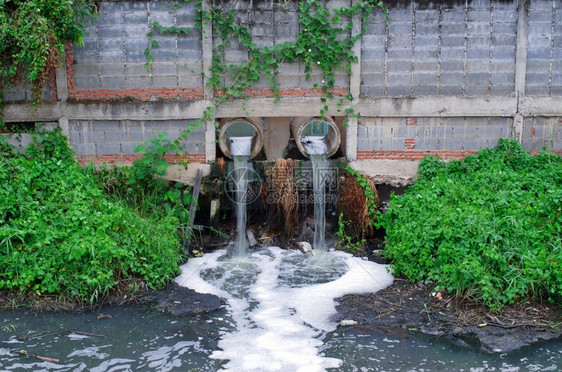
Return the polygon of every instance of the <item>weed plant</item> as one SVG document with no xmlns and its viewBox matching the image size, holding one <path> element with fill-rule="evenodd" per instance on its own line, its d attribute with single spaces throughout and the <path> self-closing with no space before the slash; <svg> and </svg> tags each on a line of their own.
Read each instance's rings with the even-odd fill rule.
<svg viewBox="0 0 562 372">
<path fill-rule="evenodd" d="M 59 129 L 51 132 L 41 131 L 33 135 L 33 140 L 24 153 L 18 153 L 0 135 L 0 291 L 31 291 L 39 295 L 55 293 L 93 304 L 121 282 L 133 281 L 140 278 L 150 287 L 156 289 L 165 285 L 178 274 L 183 252 L 178 232 L 179 218 L 171 213 L 155 213 L 148 208 L 142 213 L 139 208 L 133 208 L 127 200 L 117 202 L 106 194 L 98 182 L 101 176 L 93 177 L 91 169 L 82 169 Z M 143 184 L 146 191 L 151 188 Z M 131 183 L 131 188 L 138 187 Z M 145 195 L 136 197 L 142 199 Z"/>
<path fill-rule="evenodd" d="M 431 282 L 453 294 L 478 299 L 493 310 L 501 309 L 505 304 L 522 303 L 528 300 L 546 300 L 561 305 L 562 295 L 562 157 L 546 152 L 533 156 L 524 151 L 515 139 L 504 139 L 493 149 L 485 149 L 461 161 L 444 162 L 430 156 L 421 162 L 417 182 L 400 196 L 392 195 L 388 212 L 379 217 L 379 221 L 386 230 L 387 248 L 384 255 L 392 260 L 395 274 L 404 276 L 415 282 Z"/>
</svg>

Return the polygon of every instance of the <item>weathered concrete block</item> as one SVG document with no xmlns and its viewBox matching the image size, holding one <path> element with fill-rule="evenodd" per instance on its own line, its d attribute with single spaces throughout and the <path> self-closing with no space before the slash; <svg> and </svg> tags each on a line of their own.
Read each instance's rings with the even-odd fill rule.
<svg viewBox="0 0 562 372">
<path fill-rule="evenodd" d="M 437 94 L 437 86 L 435 85 L 413 85 L 412 88 L 412 94 L 415 96 L 432 96 Z"/>
<path fill-rule="evenodd" d="M 361 87 L 361 94 L 366 96 L 369 97 L 374 97 L 383 96 L 385 95 L 385 91 L 384 86 L 380 85 L 377 86 L 363 85 Z"/>
<path fill-rule="evenodd" d="M 102 63 L 123 63 L 124 61 L 124 54 L 122 50 L 117 50 L 103 51 L 103 50 L 99 52 L 99 62 Z"/>
<path fill-rule="evenodd" d="M 155 88 L 177 88 L 178 86 L 178 81 L 177 76 L 154 76 L 152 79 L 152 87 Z"/>
<path fill-rule="evenodd" d="M 175 14 L 172 12 L 167 11 L 166 9 L 161 9 L 165 11 L 158 10 L 152 11 L 152 8 L 151 10 L 151 21 L 160 23 L 162 25 L 167 26 L 171 26 L 175 24 Z"/>
<path fill-rule="evenodd" d="M 526 89 L 526 95 L 531 96 L 548 96 L 549 91 L 548 86 L 541 85 L 527 84 Z"/>
<path fill-rule="evenodd" d="M 376 73 L 363 73 L 362 76 L 362 80 L 364 85 L 380 86 L 384 85 L 385 81 L 385 75 L 382 73 L 374 74 Z"/>
<path fill-rule="evenodd" d="M 85 77 L 96 77 L 96 79 L 99 75 L 99 65 L 97 64 L 93 64 L 85 63 L 83 64 L 77 64 L 74 66 L 75 78 L 80 79 L 84 78 Z"/>
<path fill-rule="evenodd" d="M 94 144 L 89 143 L 83 144 L 85 143 L 81 143 L 77 144 L 72 144 L 72 146 L 74 150 L 76 155 L 80 156 L 81 155 L 95 155 L 96 153 L 96 148 Z"/>
<path fill-rule="evenodd" d="M 125 2 L 122 2 L 122 11 L 125 12 L 132 12 L 147 11 L 147 2 L 142 2 L 129 1 Z"/>
<path fill-rule="evenodd" d="M 495 36 L 505 35 L 508 36 L 515 35 L 516 33 L 516 24 L 515 22 L 513 23 L 494 23 L 493 26 L 493 32 Z M 501 45 L 501 39 L 499 36 L 497 40 L 498 44 L 495 45 Z"/>
<path fill-rule="evenodd" d="M 404 139 L 381 139 L 381 149 L 384 150 L 404 150 L 405 148 L 405 143 Z"/>
<path fill-rule="evenodd" d="M 464 93 L 468 96 L 483 96 L 488 95 L 489 86 L 487 85 L 466 85 Z"/>
<path fill-rule="evenodd" d="M 498 72 L 494 72 L 491 76 L 491 80 L 492 84 L 496 84 L 510 86 L 514 86 L 515 74 L 513 73 Z"/>
<path fill-rule="evenodd" d="M 436 49 L 438 46 L 439 40 L 438 35 L 424 35 L 416 34 L 414 41 L 415 41 L 415 48 L 418 49 Z"/>
<path fill-rule="evenodd" d="M 491 43 L 491 39 L 489 35 L 483 35 L 480 34 L 476 35 L 468 35 L 466 39 L 468 48 L 487 48 L 489 47 Z"/>
<path fill-rule="evenodd" d="M 121 26 L 103 26 L 98 29 L 97 35 L 99 39 L 98 42 L 104 48 L 110 48 L 115 49 L 114 44 L 117 43 L 121 43 L 123 34 L 123 30 Z"/>
<path fill-rule="evenodd" d="M 75 131 L 71 131 L 69 137 L 69 142 L 71 145 L 76 144 L 78 144 L 82 142 L 81 139 L 80 132 Z"/>
<path fill-rule="evenodd" d="M 384 49 L 385 48 L 378 48 L 374 49 L 366 49 L 362 51 L 362 56 L 361 54 L 362 61 L 370 61 L 374 60 L 376 61 L 380 61 L 384 60 L 386 53 Z"/>
<path fill-rule="evenodd" d="M 125 43 L 125 48 L 130 49 L 137 48 L 141 48 L 148 44 L 148 38 L 147 34 L 149 30 L 148 25 L 144 24 L 140 24 L 138 25 L 127 25 L 123 30 L 123 35 Z"/>
<path fill-rule="evenodd" d="M 417 137 L 417 132 L 418 128 L 415 127 L 417 126 L 401 126 L 394 130 L 394 134 L 395 138 L 412 138 Z"/>
<path fill-rule="evenodd" d="M 106 138 L 105 133 L 104 131 L 92 131 L 91 133 L 90 131 L 91 137 L 91 142 L 96 143 L 102 143 L 106 142 Z M 110 139 L 108 142 L 112 142 L 111 139 L 114 136 L 112 136 L 112 132 L 108 132 L 110 133 L 109 139 Z"/>
<path fill-rule="evenodd" d="M 515 65 L 513 62 L 505 60 L 500 60 L 492 59 L 491 62 L 491 69 L 493 73 L 497 72 L 504 73 L 514 73 L 515 69 Z"/>
<path fill-rule="evenodd" d="M 76 64 L 85 63 L 89 64 L 90 63 L 97 63 L 98 61 L 98 54 L 94 51 L 97 49 L 92 49 L 92 52 L 85 52 L 75 55 L 74 56 L 74 60 Z"/>
<path fill-rule="evenodd" d="M 77 89 L 93 89 L 100 88 L 101 86 L 101 82 L 99 77 L 82 77 L 76 76 L 75 81 L 75 85 Z"/>
<path fill-rule="evenodd" d="M 468 60 L 469 59 L 484 60 L 489 60 L 490 56 L 490 53 L 488 49 L 469 48 L 466 55 Z"/>
<path fill-rule="evenodd" d="M 197 38 L 191 37 L 187 38 L 179 38 L 177 41 L 177 47 L 178 49 L 194 51 L 201 51 L 202 49 L 201 40 Z"/>
<path fill-rule="evenodd" d="M 446 150 L 459 151 L 463 150 L 463 140 L 457 139 L 440 139 L 438 143 L 438 146 L 440 150 Z"/>
<path fill-rule="evenodd" d="M 102 132 L 106 131 L 111 132 L 118 132 L 121 130 L 121 126 L 119 121 L 115 120 L 97 120 L 93 122 L 93 131 L 98 131 Z"/>
<path fill-rule="evenodd" d="M 457 73 L 453 72 L 452 73 L 448 72 L 441 72 L 439 80 L 441 86 L 446 86 L 458 84 L 462 84 L 463 78 L 462 74 Z"/>
<path fill-rule="evenodd" d="M 477 151 L 484 148 L 488 148 L 489 147 L 489 143 L 487 139 L 464 139 L 463 142 L 463 146 L 464 150 L 471 151 Z"/>
<path fill-rule="evenodd" d="M 410 86 L 388 86 L 387 91 L 389 96 L 408 96 L 411 94 L 410 91 Z"/>
<path fill-rule="evenodd" d="M 162 76 L 177 75 L 177 67 L 176 63 L 170 62 L 155 62 L 153 63 L 152 64 L 152 72 L 154 76 Z"/>
<path fill-rule="evenodd" d="M 490 138 L 492 139 L 501 138 L 502 134 L 502 128 L 498 126 L 486 126 L 484 127 L 480 127 L 478 130 L 478 134 L 480 138 Z"/>
<path fill-rule="evenodd" d="M 408 49 L 412 47 L 413 45 L 413 41 L 411 35 L 391 35 L 389 38 L 389 48 L 396 49 Z"/>
<path fill-rule="evenodd" d="M 136 12 L 134 13 L 124 13 L 123 16 L 123 23 L 125 26 L 134 25 L 146 25 L 147 29 L 147 33 L 148 31 L 148 20 L 147 13 L 145 12 Z M 142 4 L 140 3 L 135 3 L 138 4 Z"/>
<path fill-rule="evenodd" d="M 101 79 L 101 88 L 108 89 L 123 89 L 126 87 L 124 73 L 123 76 L 102 76 Z"/>
<path fill-rule="evenodd" d="M 128 89 L 139 89 L 150 88 L 151 86 L 151 81 L 148 75 L 144 76 L 137 76 L 129 77 L 129 76 L 125 78 L 125 88 Z"/>
<path fill-rule="evenodd" d="M 120 143 L 121 149 L 122 154 L 135 154 L 135 151 L 134 151 L 138 145 L 136 143 L 130 142 L 123 142 L 125 143 Z"/>
<path fill-rule="evenodd" d="M 443 47 L 441 50 L 441 58 L 443 61 L 460 60 L 464 60 L 465 56 L 465 52 L 464 47 Z"/>
<path fill-rule="evenodd" d="M 526 81 L 528 85 L 539 84 L 547 86 L 549 81 L 548 69 L 542 73 L 527 73 L 526 77 Z"/>
<path fill-rule="evenodd" d="M 441 27 L 441 34 L 442 39 L 451 37 L 456 39 L 459 35 L 464 39 L 465 30 L 464 21 L 464 14 L 462 20 L 458 21 L 445 21 L 446 13 L 443 15 L 443 19 Z"/>
<path fill-rule="evenodd" d="M 433 150 L 437 148 L 438 148 L 438 144 L 439 142 L 437 138 L 415 138 L 414 142 L 416 151 L 417 150 Z"/>
<path fill-rule="evenodd" d="M 467 23 L 467 33 L 469 37 L 473 35 L 490 35 L 492 30 L 492 26 L 489 19 L 488 20 L 485 22 L 471 22 Z M 488 13 L 488 19 L 489 15 Z"/>
<path fill-rule="evenodd" d="M 395 73 L 389 72 L 388 75 L 388 85 L 391 86 L 407 85 L 408 87 L 411 83 L 412 78 L 410 72 L 408 71 L 401 73 Z"/>
<path fill-rule="evenodd" d="M 110 76 L 123 76 L 125 73 L 125 68 L 124 64 L 120 63 L 103 63 L 99 64 L 99 72 L 102 78 Z"/>
<path fill-rule="evenodd" d="M 494 96 L 506 96 L 511 95 L 515 93 L 514 86 L 512 85 L 495 85 L 495 84 L 490 87 L 490 94 Z"/>
<path fill-rule="evenodd" d="M 371 143 L 369 139 L 363 138 L 358 138 L 357 143 L 357 150 L 361 151 L 368 150 L 373 150 L 371 147 Z"/>
<path fill-rule="evenodd" d="M 436 49 L 415 49 L 414 62 L 419 61 L 423 62 L 428 61 L 437 61 L 438 57 L 438 50 Z"/>
<path fill-rule="evenodd" d="M 439 88 L 439 95 L 446 96 L 457 96 L 462 94 L 462 86 L 460 85 L 455 85 L 451 86 L 445 85 L 440 85 Z"/>
<path fill-rule="evenodd" d="M 110 27 L 116 25 L 121 24 L 121 14 L 120 10 L 116 10 L 111 12 L 103 13 L 99 12 L 99 16 L 96 20 L 96 24 L 100 29 L 106 26 Z M 111 6 L 111 4 L 115 4 L 117 3 L 104 2 L 100 2 L 105 6 Z"/>
<path fill-rule="evenodd" d="M 436 71 L 434 72 L 414 72 L 413 84 L 416 85 L 431 85 L 436 86 L 437 82 L 437 75 Z"/>
<path fill-rule="evenodd" d="M 482 24 L 488 22 L 490 22 L 491 16 L 491 8 L 490 5 L 488 5 L 490 8 L 485 10 L 483 9 L 473 10 L 469 9 L 467 13 L 468 26 L 470 27 L 471 24 Z"/>
<path fill-rule="evenodd" d="M 120 143 L 99 143 L 95 145 L 96 149 L 96 154 L 99 155 L 106 155 L 121 154 L 121 147 Z"/>
<path fill-rule="evenodd" d="M 412 24 L 408 22 L 406 23 L 395 23 L 391 22 L 389 26 L 390 30 L 392 30 L 392 35 L 411 35 L 412 33 Z"/>
<path fill-rule="evenodd" d="M 467 72 L 466 75 L 466 84 L 469 85 L 488 85 L 490 77 L 490 74 L 486 72 Z"/>
<path fill-rule="evenodd" d="M 494 47 L 492 51 L 492 58 L 494 59 L 505 60 L 509 60 L 514 61 L 516 51 L 514 46 L 509 46 L 505 47 Z"/>
<path fill-rule="evenodd" d="M 442 60 L 441 63 L 441 69 L 442 73 L 453 73 L 451 72 L 463 73 L 465 66 L 465 62 L 461 60 Z"/>
</svg>

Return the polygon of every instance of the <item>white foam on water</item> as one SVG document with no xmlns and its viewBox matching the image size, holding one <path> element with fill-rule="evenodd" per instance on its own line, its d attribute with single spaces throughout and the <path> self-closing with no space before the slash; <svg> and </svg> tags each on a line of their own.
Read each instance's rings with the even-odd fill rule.
<svg viewBox="0 0 562 372">
<path fill-rule="evenodd" d="M 325 141 L 325 137 L 319 136 L 304 136 L 301 140 L 302 144 L 306 151 L 310 155 L 319 155 L 328 153 L 328 147 Z"/>
<path fill-rule="evenodd" d="M 248 137 L 242 136 L 240 137 L 230 137 L 230 151 L 233 156 L 247 156 L 251 155 L 252 139 L 254 137 Z"/>
<path fill-rule="evenodd" d="M 211 358 L 226 360 L 225 370 L 238 371 L 324 371 L 328 368 L 337 368 L 342 363 L 339 359 L 324 357 L 320 351 L 325 333 L 336 329 L 337 323 L 331 319 L 336 313 L 334 299 L 346 294 L 375 292 L 391 284 L 393 279 L 384 266 L 358 259 L 344 252 L 326 252 L 318 257 L 312 257 L 274 247 L 254 252 L 250 257 L 227 258 L 225 249 L 193 259 L 181 267 L 181 275 L 175 280 L 178 284 L 202 293 L 210 293 L 221 297 L 226 301 L 228 311 L 237 328 L 232 331 L 224 331 L 219 342 L 219 350 L 213 351 Z M 347 271 L 337 279 L 328 282 L 333 275 L 319 276 L 319 283 L 310 283 L 309 277 L 304 284 L 295 278 L 293 285 L 280 281 L 280 272 L 286 278 L 292 271 L 296 274 L 305 267 L 299 257 L 304 261 L 315 260 L 311 264 L 315 271 L 322 267 L 322 259 L 327 261 L 326 267 L 334 268 L 334 260 L 340 260 L 342 266 L 347 266 Z"/>
</svg>

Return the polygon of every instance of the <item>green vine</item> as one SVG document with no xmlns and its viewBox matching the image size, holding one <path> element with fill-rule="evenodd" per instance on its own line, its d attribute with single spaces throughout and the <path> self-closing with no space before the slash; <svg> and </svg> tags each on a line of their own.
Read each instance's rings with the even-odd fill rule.
<svg viewBox="0 0 562 372">
<path fill-rule="evenodd" d="M 79 45 L 83 45 L 84 28 L 86 20 L 95 16 L 95 6 L 93 0 L 0 0 L 0 92 L 2 88 L 14 86 L 21 83 L 31 86 L 32 100 L 35 107 L 40 103 L 41 93 L 54 69 L 63 61 L 59 57 L 64 54 L 65 42 L 74 41 Z M 0 94 L 0 105 L 3 98 Z"/>
<path fill-rule="evenodd" d="M 381 1 L 358 1 L 349 7 L 345 6 L 332 9 L 325 8 L 319 0 L 308 0 L 299 2 L 299 16 L 298 20 L 301 30 L 294 41 L 261 48 L 254 43 L 250 31 L 234 22 L 235 15 L 234 11 L 224 12 L 219 8 L 211 6 L 208 10 L 203 8 L 201 0 L 184 0 L 174 5 L 176 8 L 188 3 L 194 2 L 197 10 L 196 28 L 203 32 L 203 24 L 212 26 L 213 32 L 218 41 L 214 46 L 212 62 L 206 84 L 220 94 L 214 104 L 206 108 L 201 119 L 197 121 L 197 125 L 202 125 L 204 121 L 212 120 L 217 107 L 228 98 L 236 98 L 249 99 L 245 92 L 255 85 L 264 76 L 275 97 L 276 104 L 280 98 L 279 69 L 282 64 L 300 62 L 304 64 L 305 80 L 310 80 L 313 67 L 320 68 L 324 76 L 321 84 L 314 84 L 314 88 L 321 89 L 324 95 L 320 99 L 324 105 L 319 113 L 323 117 L 328 109 L 328 99 L 334 98 L 333 91 L 335 84 L 335 71 L 342 66 L 346 71 L 351 72 L 351 65 L 359 60 L 352 49 L 355 43 L 362 38 L 368 27 L 367 19 L 376 7 L 386 15 L 388 11 Z M 158 46 L 157 40 L 152 39 L 155 31 L 161 34 L 188 34 L 190 29 L 173 26 L 169 27 L 151 21 L 151 29 L 148 34 L 150 40 L 149 47 L 144 51 L 147 55 L 147 68 L 150 73 L 150 63 L 154 60 L 151 49 Z M 231 46 L 232 39 L 248 51 L 249 60 L 235 64 L 224 63 L 227 49 Z M 359 16 L 361 20 L 360 33 L 352 36 L 353 16 Z M 349 94 L 339 99 L 337 104 L 340 112 L 345 98 L 350 101 L 354 98 Z M 356 115 L 351 107 L 343 111 L 347 115 Z M 226 85 L 222 82 L 228 76 L 232 82 Z M 188 137 L 190 131 L 184 131 L 182 138 Z"/>
</svg>

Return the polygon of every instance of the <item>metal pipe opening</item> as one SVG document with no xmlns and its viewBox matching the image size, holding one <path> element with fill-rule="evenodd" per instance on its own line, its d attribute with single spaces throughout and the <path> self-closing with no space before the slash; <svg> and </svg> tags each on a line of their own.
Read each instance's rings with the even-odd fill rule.
<svg viewBox="0 0 562 372">
<path fill-rule="evenodd" d="M 263 146 L 263 134 L 260 121 L 255 118 L 237 118 L 223 121 L 220 125 L 219 146 L 224 155 L 230 158 L 237 155 L 246 155 L 253 159 L 261 150 Z"/>
<path fill-rule="evenodd" d="M 302 154 L 307 157 L 312 154 L 326 154 L 329 158 L 336 153 L 340 145 L 341 139 L 340 131 L 332 118 L 328 117 L 324 118 L 312 117 L 298 117 L 293 120 L 292 125 L 293 136 L 295 140 L 297 147 Z"/>
</svg>

